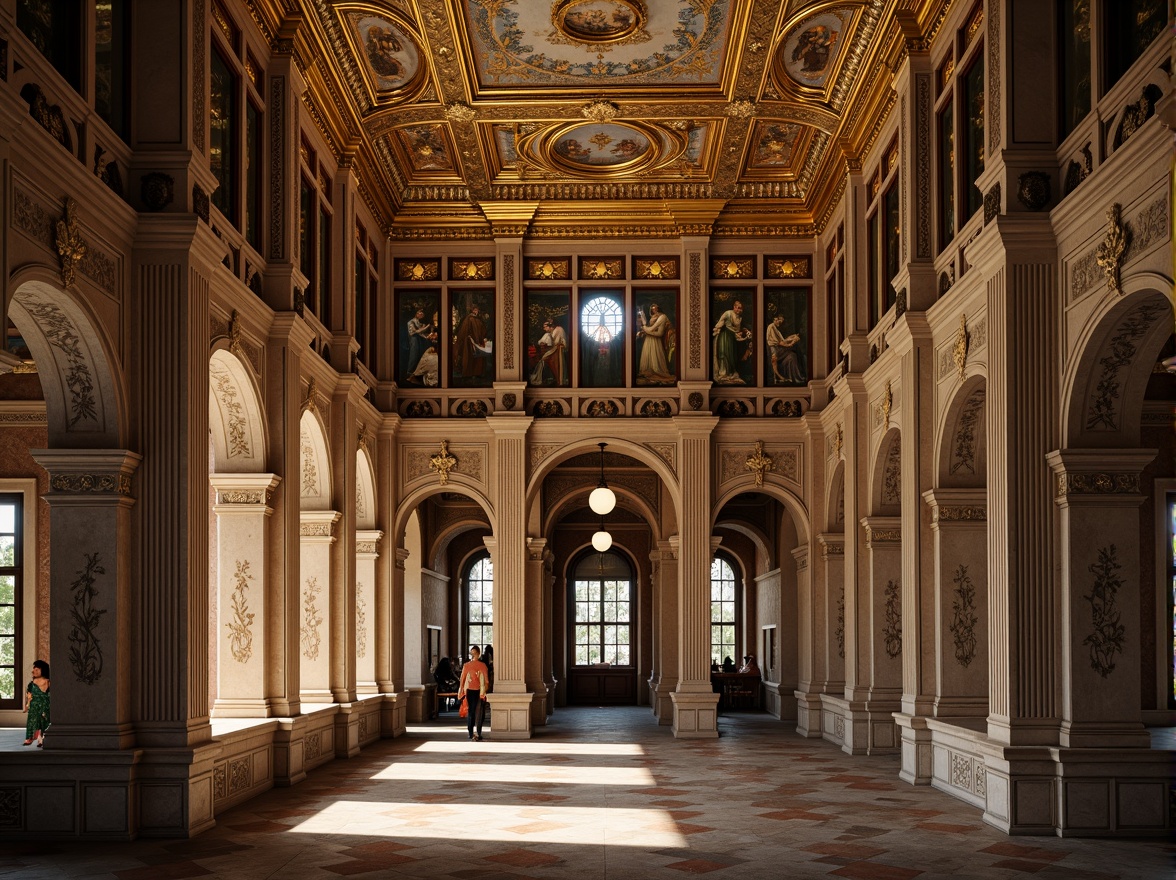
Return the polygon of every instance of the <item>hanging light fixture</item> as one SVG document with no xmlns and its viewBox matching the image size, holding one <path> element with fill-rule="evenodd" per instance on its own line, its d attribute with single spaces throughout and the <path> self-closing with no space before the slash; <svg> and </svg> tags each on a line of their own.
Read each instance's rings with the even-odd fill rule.
<svg viewBox="0 0 1176 880">
<path fill-rule="evenodd" d="M 594 550 L 599 553 L 603 553 L 609 550 L 612 545 L 612 537 L 610 533 L 605 530 L 602 521 L 600 530 L 596 531 L 593 535 L 591 541 Z"/>
<path fill-rule="evenodd" d="M 600 481 L 597 487 L 593 489 L 589 497 L 589 506 L 593 512 L 603 517 L 612 512 L 616 505 L 616 494 L 607 486 L 604 475 L 604 450 L 607 444 L 601 441 L 598 445 L 600 449 Z"/>
</svg>

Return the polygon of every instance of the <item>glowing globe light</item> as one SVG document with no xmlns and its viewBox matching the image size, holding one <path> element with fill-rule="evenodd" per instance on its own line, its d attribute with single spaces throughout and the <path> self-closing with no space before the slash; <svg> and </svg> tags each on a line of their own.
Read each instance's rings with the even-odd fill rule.
<svg viewBox="0 0 1176 880">
<path fill-rule="evenodd" d="M 593 548 L 598 552 L 602 553 L 608 550 L 612 545 L 612 537 L 610 533 L 602 529 L 594 533 L 591 540 Z"/>
<path fill-rule="evenodd" d="M 611 513 L 616 505 L 616 496 L 614 492 L 606 486 L 599 486 L 591 492 L 589 499 L 589 506 L 594 513 L 602 516 Z"/>
</svg>

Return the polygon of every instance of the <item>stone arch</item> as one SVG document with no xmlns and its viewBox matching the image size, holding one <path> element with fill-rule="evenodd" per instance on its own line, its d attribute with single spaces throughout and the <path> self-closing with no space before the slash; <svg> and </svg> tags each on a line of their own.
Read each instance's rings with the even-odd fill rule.
<svg viewBox="0 0 1176 880">
<path fill-rule="evenodd" d="M 713 505 L 712 524 L 712 533 L 717 523 L 718 515 L 729 501 L 738 495 L 753 492 L 768 496 L 780 502 L 792 519 L 798 539 L 798 546 L 806 545 L 810 539 L 810 523 L 808 511 L 802 500 L 786 489 L 766 482 L 762 487 L 750 487 L 746 485 L 738 485 L 728 490 L 716 498 Z"/>
<path fill-rule="evenodd" d="M 376 486 L 374 476 L 374 469 L 369 455 L 365 449 L 358 449 L 356 455 L 356 528 L 366 530 L 376 529 L 377 520 L 376 497 Z"/>
<path fill-rule="evenodd" d="M 332 496 L 330 453 L 324 427 L 316 411 L 307 409 L 302 415 L 299 428 L 300 443 L 299 492 L 302 511 L 324 511 L 332 509 L 331 502 Z"/>
<path fill-rule="evenodd" d="M 779 561 L 772 558 L 770 550 L 772 543 L 769 537 L 760 529 L 755 528 L 747 523 L 738 521 L 717 520 L 715 526 L 716 530 L 723 529 L 740 534 L 748 539 L 755 548 L 757 567 L 765 571 L 774 567 Z M 722 544 L 719 549 L 724 549 Z M 744 572 L 745 577 L 748 572 Z"/>
<path fill-rule="evenodd" d="M 117 369 L 117 358 L 113 357 L 97 322 L 78 298 L 39 278 L 30 278 L 17 286 L 9 307 L 8 315 L 24 339 L 36 363 L 47 409 L 49 446 L 55 448 L 121 448 L 125 446 L 124 390 L 122 378 Z"/>
<path fill-rule="evenodd" d="M 871 482 L 871 513 L 877 515 L 899 515 L 901 506 L 901 436 L 898 428 L 892 428 L 884 436 L 878 448 L 878 453 L 875 459 Z"/>
<path fill-rule="evenodd" d="M 937 484 L 941 487 L 972 488 L 983 488 L 987 481 L 986 412 L 986 380 L 981 376 L 971 376 L 956 391 L 946 409 L 938 440 L 936 460 L 938 464 Z"/>
<path fill-rule="evenodd" d="M 539 521 L 540 514 L 538 501 L 544 481 L 560 464 L 574 457 L 588 453 L 599 453 L 598 443 L 602 440 L 608 444 L 607 452 L 624 455 L 650 468 L 669 491 L 673 507 L 663 512 L 661 528 L 654 531 L 658 534 L 671 534 L 675 532 L 681 515 L 681 500 L 678 480 L 670 464 L 650 448 L 642 444 L 615 437 L 588 437 L 573 441 L 559 448 L 558 452 L 543 459 L 533 470 L 528 480 L 526 494 L 526 508 L 529 512 L 528 521 L 528 533 L 539 534 L 542 525 Z M 616 491 L 619 486 L 609 484 Z"/>
<path fill-rule="evenodd" d="M 444 492 L 464 495 L 477 503 L 485 515 L 492 535 L 496 532 L 496 518 L 491 504 L 485 496 L 466 485 L 450 482 L 444 488 L 435 483 L 419 487 L 401 499 L 396 511 L 392 532 L 394 539 L 398 544 L 403 534 L 409 516 L 419 508 L 420 504 L 430 496 Z M 450 537 L 466 529 L 458 526 L 449 528 Z M 434 540 L 431 555 L 434 559 L 438 551 L 438 541 Z"/>
<path fill-rule="evenodd" d="M 227 349 L 222 348 L 212 351 L 209 361 L 209 425 L 216 473 L 260 473 L 265 470 L 268 457 L 264 413 L 260 402 L 261 398 L 250 370 L 236 355 Z"/>
<path fill-rule="evenodd" d="M 550 539 L 554 530 L 564 516 L 572 509 L 582 509 L 588 507 L 588 496 L 595 485 L 587 485 L 583 490 L 568 494 L 558 499 L 555 505 L 547 511 L 546 522 L 542 523 L 542 534 Z M 647 502 L 638 495 L 630 491 L 624 485 L 610 484 L 617 497 L 617 509 L 626 509 L 642 518 L 656 536 L 660 532 L 661 526 L 656 513 L 649 506 Z"/>
<path fill-rule="evenodd" d="M 1078 353 L 1073 359 L 1062 386 L 1062 426 L 1063 446 L 1070 448 L 1106 448 L 1138 446 L 1144 395 L 1156 356 L 1173 329 L 1173 311 L 1168 292 L 1172 290 L 1172 281 L 1156 273 L 1139 273 L 1123 280 L 1123 296 L 1106 302 L 1089 320 L 1073 346 Z"/>
</svg>

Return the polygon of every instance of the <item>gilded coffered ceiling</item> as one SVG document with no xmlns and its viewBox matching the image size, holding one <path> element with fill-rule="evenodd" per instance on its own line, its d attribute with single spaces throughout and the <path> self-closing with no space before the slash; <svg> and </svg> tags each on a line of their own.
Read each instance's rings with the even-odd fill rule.
<svg viewBox="0 0 1176 880">
<path fill-rule="evenodd" d="M 911 48 L 925 47 L 951 0 L 366 0 L 253 0 L 254 17 L 274 42 L 293 35 L 295 58 L 307 78 L 306 108 L 337 154 L 354 159 L 364 197 L 398 238 L 485 237 L 505 221 L 534 235 L 613 234 L 811 235 L 822 228 L 844 185 L 846 169 L 857 167 L 893 105 L 892 72 Z"/>
</svg>

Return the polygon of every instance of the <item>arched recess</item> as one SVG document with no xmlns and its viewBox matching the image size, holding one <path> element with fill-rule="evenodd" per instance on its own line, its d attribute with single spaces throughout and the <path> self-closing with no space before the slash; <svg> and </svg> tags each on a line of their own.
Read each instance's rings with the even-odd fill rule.
<svg viewBox="0 0 1176 880">
<path fill-rule="evenodd" d="M 323 424 L 316 411 L 308 410 L 302 414 L 300 422 L 300 459 L 299 486 L 300 506 L 303 511 L 325 511 L 331 509 L 332 487 L 329 449 Z"/>
<path fill-rule="evenodd" d="M 356 529 L 367 530 L 375 529 L 377 520 L 376 493 L 374 474 L 369 455 L 365 449 L 359 449 L 356 454 Z"/>
<path fill-rule="evenodd" d="M 898 428 L 892 428 L 884 436 L 878 448 L 871 479 L 871 511 L 873 515 L 888 516 L 899 516 L 901 512 L 901 438 Z"/>
<path fill-rule="evenodd" d="M 581 455 L 599 453 L 598 443 L 603 440 L 608 444 L 606 453 L 623 455 L 651 469 L 668 490 L 672 505 L 661 512 L 660 528 L 655 530 L 659 535 L 668 535 L 676 533 L 681 511 L 681 501 L 677 478 L 668 462 L 651 449 L 641 444 L 619 438 L 587 438 L 571 442 L 541 460 L 528 479 L 526 495 L 526 508 L 528 512 L 528 534 L 540 534 L 542 527 L 539 499 L 546 479 L 564 462 Z M 608 485 L 616 491 L 619 487 L 610 480 Z"/>
<path fill-rule="evenodd" d="M 938 474 L 937 482 L 940 487 L 968 488 L 982 488 L 986 486 L 987 464 L 986 429 L 986 380 L 981 376 L 971 376 L 957 391 L 946 410 L 938 441 L 938 449 L 936 457 Z"/>
<path fill-rule="evenodd" d="M 825 515 L 826 531 L 836 533 L 843 533 L 845 528 L 844 474 L 845 466 L 843 461 L 838 461 L 830 482 Z"/>
<path fill-rule="evenodd" d="M 1123 296 L 1105 304 L 1103 309 L 1090 320 L 1075 347 L 1079 353 L 1073 360 L 1063 385 L 1062 431 L 1064 448 L 1127 448 L 1139 445 L 1144 393 L 1157 355 L 1173 329 L 1173 311 L 1168 292 L 1174 287 L 1171 280 L 1154 273 L 1141 273 L 1123 280 Z"/>
<path fill-rule="evenodd" d="M 125 423 L 122 409 L 125 398 L 122 379 L 97 324 L 78 300 L 44 280 L 27 280 L 18 286 L 9 307 L 9 316 L 25 341 L 36 364 L 46 404 L 48 424 L 48 439 L 50 448 L 81 448 L 114 449 L 124 447 Z"/>
<path fill-rule="evenodd" d="M 259 473 L 264 472 L 268 458 L 264 413 L 260 401 L 260 396 L 250 370 L 238 357 L 227 349 L 221 348 L 212 352 L 209 362 L 210 383 L 209 388 L 209 425 L 216 473 Z"/>
<path fill-rule="evenodd" d="M 737 485 L 717 497 L 713 505 L 714 515 L 712 531 L 716 524 L 724 506 L 732 499 L 742 494 L 752 491 L 766 495 L 780 502 L 789 513 L 797 535 L 797 546 L 807 545 L 810 538 L 810 521 L 808 509 L 800 498 L 788 490 L 765 481 L 763 486 L 752 489 L 746 484 Z"/>
</svg>

